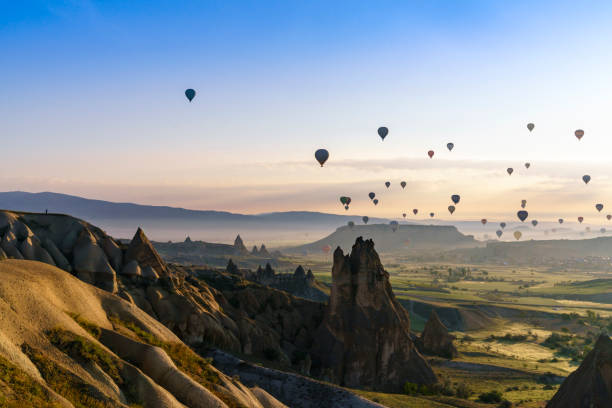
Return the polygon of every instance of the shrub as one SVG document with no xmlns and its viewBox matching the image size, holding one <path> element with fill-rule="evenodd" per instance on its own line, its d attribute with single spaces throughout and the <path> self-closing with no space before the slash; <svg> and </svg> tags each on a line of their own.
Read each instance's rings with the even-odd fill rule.
<svg viewBox="0 0 612 408">
<path fill-rule="evenodd" d="M 512 408 L 513 404 L 510 401 L 506 400 L 502 400 L 500 404 L 499 403 L 498 408 Z"/>
<path fill-rule="evenodd" d="M 418 393 L 418 388 L 419 388 L 418 384 L 413 383 L 409 382 L 406 382 L 404 385 L 404 392 L 409 395 L 414 395 Z"/>
<path fill-rule="evenodd" d="M 478 400 L 485 403 L 498 403 L 502 402 L 502 393 L 496 390 L 495 390 L 484 393 L 483 393 L 479 395 Z"/>
<path fill-rule="evenodd" d="M 466 384 L 464 383 L 460 383 L 456 386 L 455 393 L 458 398 L 468 399 L 473 393 L 472 389 Z"/>
</svg>

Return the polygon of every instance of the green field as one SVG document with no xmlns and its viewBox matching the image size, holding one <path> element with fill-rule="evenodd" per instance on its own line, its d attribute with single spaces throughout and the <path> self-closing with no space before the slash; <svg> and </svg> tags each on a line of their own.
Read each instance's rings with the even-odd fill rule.
<svg viewBox="0 0 612 408">
<path fill-rule="evenodd" d="M 560 381 L 577 367 L 599 333 L 612 331 L 612 274 L 607 267 L 597 270 L 572 269 L 565 266 L 543 265 L 534 267 L 436 262 L 419 262 L 409 261 L 397 256 L 382 254 L 381 259 L 388 273 L 395 295 L 411 314 L 412 331 L 420 332 L 428 317 L 425 311 L 434 307 L 467 316 L 464 320 L 473 322 L 453 331 L 460 356 L 451 362 L 429 356 L 432 365 L 439 378 L 452 384 L 464 383 L 473 393 L 467 400 L 448 396 L 388 394 L 359 390 L 358 394 L 391 407 L 486 407 L 497 406 L 478 402 L 478 395 L 497 389 L 516 407 L 543 407 L 556 391 Z M 331 286 L 331 255 L 323 257 L 291 259 L 311 269 L 320 282 Z M 478 321 L 483 315 L 485 322 L 479 327 Z M 556 380 L 548 384 L 551 377 Z"/>
</svg>

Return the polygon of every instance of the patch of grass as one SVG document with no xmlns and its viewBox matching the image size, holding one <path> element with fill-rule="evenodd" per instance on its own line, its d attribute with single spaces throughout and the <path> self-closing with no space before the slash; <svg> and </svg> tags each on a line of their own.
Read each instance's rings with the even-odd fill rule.
<svg viewBox="0 0 612 408">
<path fill-rule="evenodd" d="M 60 404 L 52 401 L 48 391 L 25 372 L 18 367 L 7 360 L 0 356 L 0 406 L 8 408 L 60 408 Z"/>
<path fill-rule="evenodd" d="M 123 362 L 96 344 L 91 342 L 85 338 L 69 331 L 59 328 L 55 328 L 46 332 L 47 337 L 54 346 L 80 363 L 87 363 L 92 362 L 96 364 L 108 375 L 123 392 L 130 404 L 137 404 L 141 403 L 137 393 L 130 382 L 121 375 L 123 366 Z"/>
<path fill-rule="evenodd" d="M 88 321 L 84 319 L 78 314 L 70 312 L 66 312 L 69 316 L 73 318 L 77 323 L 94 337 L 94 338 L 99 339 L 101 332 L 100 327 L 95 324 Z"/>
<path fill-rule="evenodd" d="M 77 408 L 110 408 L 121 407 L 118 403 L 112 400 L 101 393 L 97 389 L 46 357 L 38 350 L 25 343 L 22 346 L 22 350 L 36 366 L 49 387 L 72 403 Z"/>
</svg>

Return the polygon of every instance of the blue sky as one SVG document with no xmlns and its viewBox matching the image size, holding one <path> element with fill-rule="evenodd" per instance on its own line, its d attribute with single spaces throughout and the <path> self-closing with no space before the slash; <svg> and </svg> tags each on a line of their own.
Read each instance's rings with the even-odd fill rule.
<svg viewBox="0 0 612 408">
<path fill-rule="evenodd" d="M 356 212 L 392 216 L 418 205 L 446 209 L 449 194 L 458 192 L 467 198 L 461 217 L 478 218 L 486 211 L 494 217 L 512 211 L 523 195 L 529 195 L 536 210 L 555 218 L 558 212 L 574 215 L 590 209 L 593 200 L 612 199 L 609 157 L 612 147 L 610 111 L 612 47 L 612 6 L 609 2 L 529 1 L 89 1 L 0 1 L 1 90 L 0 107 L 1 139 L 8 152 L 0 164 L 1 190 L 56 191 L 112 200 L 250 212 L 296 209 L 338 211 L 337 195 L 352 195 Z M 378 191 L 386 180 L 408 180 L 410 193 L 391 190 L 385 203 L 373 210 L 365 196 L 368 191 Z M 317 167 L 311 155 L 319 147 L 329 148 L 332 157 L 324 170 Z M 525 161 L 533 163 L 529 171 L 518 171 L 509 179 L 505 173 L 506 167 L 520 168 Z M 391 135 L 382 143 L 375 134 L 377 126 L 388 125 Z M 182 92 L 189 86 L 199 92 L 192 104 L 187 103 Z M 586 191 L 579 178 L 587 172 L 594 178 Z M 577 127 L 587 133 L 580 143 L 572 136 Z M 450 140 L 457 145 L 451 155 L 443 149 Z M 533 134 L 526 131 L 526 122 L 537 123 Z M 430 148 L 437 152 L 432 161 L 425 156 Z"/>
</svg>

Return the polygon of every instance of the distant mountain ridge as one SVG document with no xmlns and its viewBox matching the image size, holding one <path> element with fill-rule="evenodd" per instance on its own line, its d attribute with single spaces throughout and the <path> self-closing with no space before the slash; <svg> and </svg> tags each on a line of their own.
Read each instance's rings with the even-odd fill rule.
<svg viewBox="0 0 612 408">
<path fill-rule="evenodd" d="M 43 213 L 47 210 L 51 213 L 67 214 L 99 225 L 116 238 L 126 238 L 131 236 L 136 228 L 143 227 L 153 239 L 160 241 L 175 240 L 184 240 L 186 236 L 211 242 L 232 242 L 237 234 L 241 233 L 247 242 L 267 242 L 277 243 L 283 240 L 295 240 L 297 236 L 311 234 L 325 235 L 340 225 L 346 225 L 347 221 L 361 222 L 361 215 L 343 215 L 304 211 L 275 212 L 251 215 L 211 210 L 195 210 L 166 206 L 155 206 L 130 203 L 119 203 L 50 192 L 33 193 L 18 191 L 0 193 L 0 209 L 29 212 Z M 371 222 L 389 223 L 388 219 L 371 217 Z"/>
</svg>

